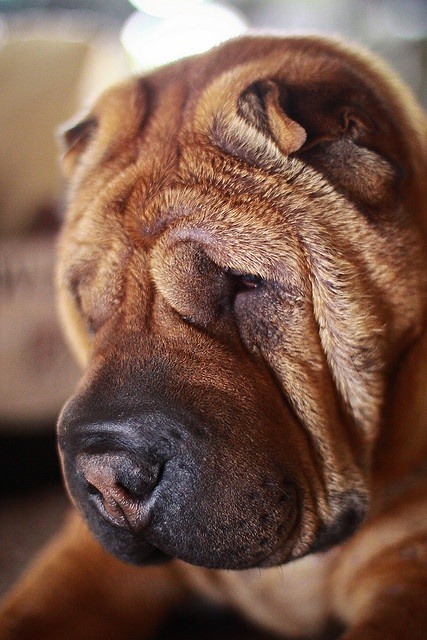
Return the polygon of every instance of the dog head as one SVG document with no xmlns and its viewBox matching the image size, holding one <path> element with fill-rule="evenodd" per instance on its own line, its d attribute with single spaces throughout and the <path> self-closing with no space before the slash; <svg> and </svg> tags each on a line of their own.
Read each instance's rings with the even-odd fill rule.
<svg viewBox="0 0 427 640">
<path fill-rule="evenodd" d="M 366 514 L 374 443 L 382 426 L 388 385 L 400 358 L 424 328 L 425 261 L 422 212 L 425 205 L 425 123 L 409 95 L 379 63 L 358 52 L 319 38 L 242 38 L 200 56 L 184 60 L 110 90 L 102 96 L 86 119 L 64 132 L 64 166 L 70 182 L 70 204 L 61 242 L 58 281 L 62 315 L 71 343 L 86 366 L 84 377 L 59 418 L 59 447 L 69 493 L 100 541 L 120 558 L 139 563 L 172 556 L 207 567 L 238 568 L 275 565 L 339 543 L 354 531 Z"/>
</svg>

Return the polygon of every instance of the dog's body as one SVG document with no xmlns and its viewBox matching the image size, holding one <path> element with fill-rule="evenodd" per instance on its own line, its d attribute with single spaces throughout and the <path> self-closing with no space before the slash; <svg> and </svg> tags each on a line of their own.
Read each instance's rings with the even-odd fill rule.
<svg viewBox="0 0 427 640">
<path fill-rule="evenodd" d="M 427 485 L 426 328 L 427 122 L 408 92 L 380 63 L 364 53 L 318 38 L 244 38 L 113 89 L 102 97 L 87 119 L 66 132 L 64 166 L 70 180 L 71 201 L 61 243 L 58 281 L 62 315 L 72 345 L 87 367 L 85 377 L 59 419 L 59 448 L 70 495 L 92 532 L 110 552 L 143 568 L 122 564 L 100 548 L 77 514 L 3 605 L 0 640 L 149 637 L 165 612 L 195 590 L 284 635 L 307 636 L 322 632 L 331 617 L 344 622 L 346 640 L 427 638 Z"/>
</svg>

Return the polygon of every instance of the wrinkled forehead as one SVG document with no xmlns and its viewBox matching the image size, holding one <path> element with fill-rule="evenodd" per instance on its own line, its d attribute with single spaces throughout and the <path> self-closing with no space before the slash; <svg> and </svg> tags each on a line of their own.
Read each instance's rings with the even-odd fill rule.
<svg viewBox="0 0 427 640">
<path fill-rule="evenodd" d="M 68 148 L 63 159 L 71 165 L 70 218 L 81 218 L 83 208 L 105 224 L 105 207 L 111 212 L 115 207 L 130 220 L 138 221 L 140 231 L 151 234 L 161 230 L 176 217 L 183 218 L 202 210 L 206 220 L 210 211 L 217 218 L 236 208 L 254 220 L 262 209 L 269 209 L 269 226 L 274 225 L 274 204 L 288 200 L 286 209 L 295 210 L 294 201 L 298 202 L 298 209 L 305 209 L 305 200 L 314 192 L 320 197 L 322 190 L 309 172 L 302 173 L 302 162 L 288 156 L 305 142 L 306 134 L 302 127 L 287 117 L 280 104 L 283 97 L 268 79 L 288 66 L 290 76 L 299 64 L 286 65 L 286 59 L 295 54 L 281 51 L 281 55 L 267 61 L 258 50 L 256 60 L 250 47 L 232 45 L 230 47 L 179 63 L 112 88 L 100 98 L 85 121 L 68 131 L 65 136 Z"/>
<path fill-rule="evenodd" d="M 288 253 L 285 249 L 299 237 L 308 237 L 313 245 L 323 244 L 322 231 L 338 242 L 349 234 L 349 227 L 362 228 L 365 224 L 351 200 L 374 201 L 392 190 L 394 156 L 405 157 L 390 130 L 386 102 L 376 97 L 367 71 L 363 83 L 356 68 L 350 69 L 343 52 L 314 40 L 279 40 L 271 39 L 237 40 L 209 53 L 180 62 L 105 92 L 85 121 L 65 133 L 66 148 L 65 161 L 71 175 L 70 206 L 67 229 L 69 247 L 71 235 L 79 252 L 89 238 L 97 238 L 99 247 L 113 241 L 128 248 L 151 248 L 163 235 L 177 239 L 194 239 L 216 247 L 218 259 L 230 266 L 230 255 L 261 256 L 264 264 Z M 328 155 L 329 169 L 317 166 L 323 157 L 321 142 L 345 139 L 345 146 Z M 319 144 L 319 154 L 308 164 L 298 151 L 314 149 Z M 343 153 L 352 169 L 341 186 Z M 344 234 L 342 224 L 344 210 L 347 230 Z M 256 270 L 250 265 L 235 268 Z"/>
<path fill-rule="evenodd" d="M 96 134 L 97 146 L 103 153 L 93 158 L 103 163 L 108 156 L 133 150 L 133 160 L 141 154 L 146 166 L 156 158 L 166 170 L 170 165 L 173 157 L 184 145 L 212 145 L 228 154 L 265 168 L 280 167 L 284 156 L 298 150 L 306 140 L 308 132 L 286 115 L 291 102 L 321 101 L 317 107 L 324 109 L 328 100 L 319 90 L 319 73 L 324 87 L 329 83 L 349 89 L 357 81 L 355 76 L 329 54 L 316 51 L 312 53 L 298 50 L 297 41 L 288 50 L 273 40 L 263 48 L 273 49 L 273 53 L 263 52 L 262 41 L 234 42 L 204 55 L 181 61 L 147 75 L 114 87 L 104 93 L 94 106 L 86 121 L 90 137 Z M 267 145 L 262 137 L 267 127 L 272 138 Z M 85 123 L 79 123 L 76 128 L 78 137 Z M 285 129 L 285 134 L 279 134 L 279 129 Z"/>
<path fill-rule="evenodd" d="M 310 216 L 314 225 L 313 198 L 317 199 L 328 212 L 337 204 L 330 202 L 330 192 L 313 172 L 302 172 L 303 164 L 297 160 L 290 160 L 287 171 L 282 171 L 280 177 L 262 175 L 261 171 L 246 167 L 231 157 L 224 166 L 224 160 L 212 149 L 190 147 L 182 150 L 180 159 L 164 172 L 156 158 L 150 167 L 132 164 L 93 194 L 84 211 L 70 219 L 66 232 L 68 261 L 73 263 L 103 260 L 109 251 L 118 257 L 134 251 L 147 255 L 161 256 L 181 242 L 196 242 L 220 266 L 258 274 L 271 279 L 279 271 L 284 272 L 283 263 L 286 256 L 286 271 L 296 274 L 303 272 L 297 238 Z"/>
</svg>

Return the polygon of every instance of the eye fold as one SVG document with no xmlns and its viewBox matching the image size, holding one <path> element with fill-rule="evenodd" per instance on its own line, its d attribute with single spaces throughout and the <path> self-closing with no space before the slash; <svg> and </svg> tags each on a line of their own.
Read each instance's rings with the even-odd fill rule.
<svg viewBox="0 0 427 640">
<path fill-rule="evenodd" d="M 75 278 L 70 281 L 69 287 L 69 291 L 75 303 L 77 310 L 83 321 L 88 334 L 90 338 L 94 337 L 101 325 L 92 314 L 88 313 L 85 306 L 81 291 L 82 280 L 79 278 Z"/>
</svg>

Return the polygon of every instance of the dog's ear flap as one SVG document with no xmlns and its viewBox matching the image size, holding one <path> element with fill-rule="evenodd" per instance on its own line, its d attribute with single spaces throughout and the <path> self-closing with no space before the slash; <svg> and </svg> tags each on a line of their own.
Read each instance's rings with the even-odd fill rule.
<svg viewBox="0 0 427 640">
<path fill-rule="evenodd" d="M 396 124 L 391 124 L 389 116 L 374 92 L 366 88 L 350 87 L 329 83 L 300 87 L 289 87 L 289 111 L 304 127 L 307 132 L 307 139 L 304 145 L 295 155 L 325 176 L 336 189 L 363 207 L 367 213 L 369 209 L 380 209 L 384 211 L 395 203 L 398 196 L 402 174 L 400 159 L 403 153 L 396 135 Z"/>
<path fill-rule="evenodd" d="M 264 135 L 266 139 L 271 139 L 285 156 L 310 149 L 324 142 L 340 139 L 345 136 L 359 143 L 368 145 L 374 126 L 368 114 L 361 109 L 347 104 L 344 96 L 334 97 L 334 88 L 326 86 L 307 91 L 304 87 L 287 86 L 279 81 L 268 79 L 252 82 L 240 95 L 237 102 L 237 116 L 230 123 L 234 128 L 235 141 L 247 136 L 246 144 L 247 154 L 250 155 L 250 141 L 255 137 L 244 129 L 242 121 Z M 255 158 L 257 149 L 252 148 Z"/>
<path fill-rule="evenodd" d="M 87 147 L 94 135 L 98 126 L 96 117 L 89 117 L 72 124 L 66 124 L 59 130 L 58 135 L 60 147 L 62 151 L 62 158 L 61 158 L 64 175 L 68 178 L 71 176 L 81 155 Z"/>
<path fill-rule="evenodd" d="M 286 110 L 286 95 L 283 88 L 277 83 L 268 79 L 252 83 L 240 96 L 238 102 L 238 112 L 241 117 L 264 134 L 267 138 L 271 137 L 282 153 L 287 156 L 301 148 L 306 140 L 306 132 L 302 126 L 288 116 Z"/>
<path fill-rule="evenodd" d="M 196 114 L 196 122 L 206 130 L 206 123 L 210 123 L 209 134 L 213 142 L 228 153 L 264 169 L 282 168 L 289 155 L 302 160 L 324 176 L 339 191 L 366 209 L 386 209 L 396 201 L 400 187 L 402 150 L 396 132 L 396 123 L 391 123 L 387 110 L 373 89 L 365 86 L 356 78 L 296 84 L 283 81 L 277 77 L 249 80 L 249 69 L 240 76 L 227 74 L 214 83 L 206 93 Z"/>
</svg>

